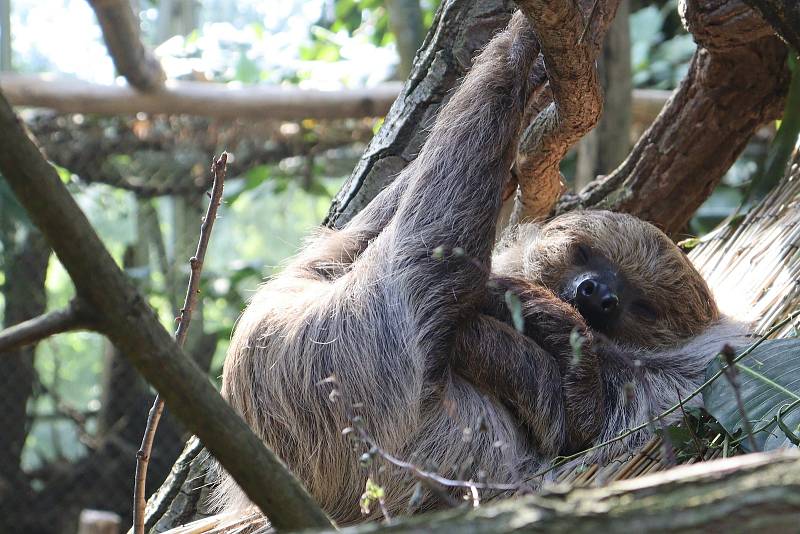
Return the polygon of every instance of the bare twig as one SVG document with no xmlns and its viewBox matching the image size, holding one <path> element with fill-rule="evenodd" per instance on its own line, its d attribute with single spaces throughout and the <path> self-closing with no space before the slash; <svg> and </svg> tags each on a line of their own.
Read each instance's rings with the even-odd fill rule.
<svg viewBox="0 0 800 534">
<path fill-rule="evenodd" d="M 329 397 L 332 402 L 342 402 L 345 415 L 352 425 L 343 430 L 343 434 L 353 436 L 367 446 L 368 450 L 362 457 L 362 463 L 369 465 L 373 457 L 377 456 L 388 463 L 410 473 L 419 483 L 452 507 L 456 507 L 462 504 L 447 493 L 446 488 L 467 488 L 473 507 L 479 500 L 478 489 L 501 491 L 519 491 L 523 486 L 517 483 L 509 484 L 458 480 L 445 477 L 435 472 L 423 468 L 411 462 L 400 459 L 383 449 L 369 434 L 365 428 L 365 423 L 361 416 L 355 414 L 353 406 L 343 400 L 342 392 L 338 389 L 339 383 L 334 374 L 317 385 L 332 384 L 333 388 Z"/>
<path fill-rule="evenodd" d="M 50 336 L 60 333 L 78 330 L 93 329 L 94 321 L 89 307 L 82 301 L 75 299 L 65 309 L 49 312 L 10 327 L 0 332 L 0 353 L 4 353 L 41 340 Z"/>
<path fill-rule="evenodd" d="M 178 325 L 175 335 L 176 342 L 180 348 L 184 346 L 193 312 L 199 293 L 200 277 L 213 226 L 222 197 L 228 153 L 224 152 L 212 163 L 213 184 L 209 205 L 201 226 L 200 236 L 195 254 L 190 260 L 190 276 L 184 303 L 177 318 Z M 145 494 L 146 475 L 155 435 L 165 403 L 158 394 L 149 412 L 145 431 L 137 457 L 134 493 L 134 534 L 144 534 L 145 512 L 146 499 Z"/>
<path fill-rule="evenodd" d="M 698 457 L 702 458 L 707 448 L 707 447 L 703 445 L 691 425 L 684 407 L 683 401 L 677 384 L 675 387 L 679 405 L 682 415 L 683 422 L 689 432 L 695 447 Z"/>
<path fill-rule="evenodd" d="M 732 389 L 734 394 L 738 410 L 742 419 L 743 429 L 751 447 L 751 452 L 758 452 L 759 450 L 753 434 L 753 430 L 742 397 L 736 369 L 735 351 L 731 346 L 726 344 L 721 351 L 722 361 L 722 370 Z"/>
<path fill-rule="evenodd" d="M 141 40 L 138 19 L 131 6 L 129 0 L 88 0 L 98 19 L 108 51 L 116 68 L 132 86 L 141 91 L 153 91 L 162 87 L 166 76 L 159 62 L 148 48 L 144 46 Z"/>
</svg>

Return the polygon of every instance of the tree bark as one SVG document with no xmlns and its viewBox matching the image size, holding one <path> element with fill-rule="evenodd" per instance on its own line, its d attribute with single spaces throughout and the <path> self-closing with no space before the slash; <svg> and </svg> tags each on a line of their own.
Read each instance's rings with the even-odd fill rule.
<svg viewBox="0 0 800 534">
<path fill-rule="evenodd" d="M 129 84 L 138 90 L 145 92 L 155 91 L 162 87 L 166 76 L 159 62 L 148 48 L 142 43 L 138 19 L 138 14 L 133 12 L 130 0 L 88 0 L 97 17 L 109 53 L 118 72 L 125 77 Z"/>
<path fill-rule="evenodd" d="M 738 0 L 699 2 L 688 0 L 682 5 L 684 20 L 699 45 L 691 63 L 688 74 L 652 126 L 646 131 L 624 163 L 610 175 L 590 184 L 577 197 L 562 199 L 557 211 L 595 207 L 629 212 L 655 224 L 671 235 L 680 232 L 741 152 L 754 132 L 764 123 L 780 116 L 789 80 L 786 64 L 786 47 L 757 15 Z"/>
<path fill-rule="evenodd" d="M 800 3 L 792 0 L 743 0 L 750 6 L 760 13 L 782 39 L 794 48 L 795 56 L 800 52 Z"/>
<path fill-rule="evenodd" d="M 488 505 L 468 511 L 463 509 L 416 517 L 389 525 L 370 524 L 341 530 L 342 534 L 393 533 L 435 533 L 468 532 L 472 534 L 533 533 L 557 533 L 572 534 L 673 532 L 694 533 L 717 532 L 795 532 L 800 522 L 800 453 L 794 450 L 767 454 L 754 454 L 684 466 L 650 476 L 613 483 L 605 487 L 566 489 Z"/>
</svg>

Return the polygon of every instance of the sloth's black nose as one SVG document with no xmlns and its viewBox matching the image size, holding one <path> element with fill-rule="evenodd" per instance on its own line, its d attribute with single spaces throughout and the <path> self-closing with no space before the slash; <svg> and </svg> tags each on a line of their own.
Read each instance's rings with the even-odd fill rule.
<svg viewBox="0 0 800 534">
<path fill-rule="evenodd" d="M 614 289 L 604 282 L 594 278 L 587 278 L 577 286 L 574 301 L 576 307 L 592 328 L 603 330 L 609 327 L 618 316 L 619 304 L 619 299 Z"/>
</svg>

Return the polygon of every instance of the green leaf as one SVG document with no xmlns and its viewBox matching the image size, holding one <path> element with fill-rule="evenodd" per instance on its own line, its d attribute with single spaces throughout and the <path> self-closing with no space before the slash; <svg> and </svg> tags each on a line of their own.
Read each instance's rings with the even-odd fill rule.
<svg viewBox="0 0 800 534">
<path fill-rule="evenodd" d="M 792 445 L 800 423 L 800 403 L 794 402 L 800 399 L 800 338 L 765 341 L 744 358 L 736 364 L 736 380 L 746 415 L 754 432 L 755 443 L 760 450 L 771 450 Z M 725 429 L 731 435 L 744 431 L 743 417 L 738 407 L 734 389 L 724 375 L 717 379 L 702 392 L 706 409 Z M 716 358 L 708 367 L 706 373 L 708 379 L 722 368 L 721 362 Z M 750 445 L 745 438 L 740 445 L 749 451 Z M 780 410 L 780 425 L 777 416 Z M 791 433 L 787 433 L 784 429 L 789 429 Z"/>
</svg>

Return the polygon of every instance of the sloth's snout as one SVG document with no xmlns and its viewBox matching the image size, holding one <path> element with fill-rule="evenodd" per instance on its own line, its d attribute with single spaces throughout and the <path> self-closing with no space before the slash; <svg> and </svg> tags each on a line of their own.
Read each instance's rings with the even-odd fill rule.
<svg viewBox="0 0 800 534">
<path fill-rule="evenodd" d="M 589 277 L 580 282 L 576 287 L 574 301 L 575 306 L 592 328 L 601 331 L 609 329 L 616 320 L 619 314 L 619 298 L 613 284 L 598 277 Z"/>
</svg>

